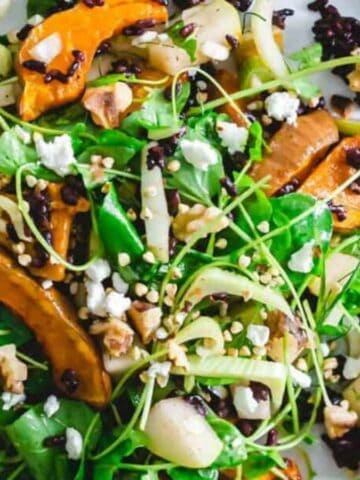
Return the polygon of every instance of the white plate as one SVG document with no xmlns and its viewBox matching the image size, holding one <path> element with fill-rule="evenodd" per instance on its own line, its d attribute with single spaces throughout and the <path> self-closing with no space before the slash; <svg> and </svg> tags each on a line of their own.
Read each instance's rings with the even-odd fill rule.
<svg viewBox="0 0 360 480">
<path fill-rule="evenodd" d="M 311 30 L 314 21 L 320 16 L 316 13 L 312 12 L 307 9 L 307 3 L 311 0 L 275 0 L 276 8 L 293 8 L 295 11 L 295 15 L 287 19 L 287 26 L 285 38 L 285 46 L 288 53 L 296 51 L 314 42 Z M 313 480 L 347 480 L 350 478 L 346 472 L 338 469 L 326 445 L 321 440 L 310 448 L 304 447 L 308 455 L 311 457 L 313 468 L 317 475 Z M 0 20 L 0 34 L 3 34 L 12 29 L 21 27 L 26 21 L 25 8 L 26 0 L 13 0 L 13 5 L 5 18 Z M 349 90 L 341 79 L 329 73 L 325 73 L 314 77 L 314 81 L 318 83 L 327 97 L 333 94 L 337 94 L 350 95 Z M 338 7 L 342 14 L 355 17 L 360 18 L 360 0 L 332 0 L 331 3 Z M 289 456 L 296 457 L 301 464 L 301 454 L 290 452 Z M 304 469 L 304 478 L 306 478 L 306 469 Z"/>
</svg>

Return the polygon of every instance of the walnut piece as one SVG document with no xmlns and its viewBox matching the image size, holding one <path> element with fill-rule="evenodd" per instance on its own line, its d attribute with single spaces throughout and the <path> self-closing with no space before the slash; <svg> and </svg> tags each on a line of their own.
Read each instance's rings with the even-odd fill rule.
<svg viewBox="0 0 360 480">
<path fill-rule="evenodd" d="M 168 348 L 168 356 L 169 358 L 173 363 L 176 367 L 182 367 L 186 370 L 190 369 L 189 368 L 189 363 L 186 355 L 186 351 L 184 347 L 183 346 L 178 344 L 174 339 L 172 339 L 167 342 Z"/>
<path fill-rule="evenodd" d="M 119 127 L 120 123 L 121 115 L 132 104 L 133 96 L 132 90 L 130 88 L 126 83 L 118 82 L 111 85 L 100 87 L 88 88 L 83 97 L 82 102 L 85 108 L 90 111 L 93 120 L 95 124 L 104 128 L 114 128 Z"/>
<path fill-rule="evenodd" d="M 268 313 L 266 322 L 270 330 L 270 339 L 267 346 L 268 356 L 278 362 L 284 362 L 284 340 L 286 334 L 287 336 L 287 346 L 286 350 L 288 363 L 292 363 L 296 359 L 308 344 L 307 336 L 299 318 L 295 316 L 293 320 L 279 311 L 273 311 Z"/>
<path fill-rule="evenodd" d="M 16 356 L 16 347 L 13 343 L 5 346 L 0 347 L 0 368 L 1 376 L 3 380 L 4 384 L 4 390 L 16 394 L 22 394 L 24 391 L 24 386 L 23 382 L 27 380 L 28 373 L 26 364 L 18 360 Z"/>
<path fill-rule="evenodd" d="M 154 305 L 149 303 L 138 301 L 134 301 L 129 311 L 127 312 L 137 333 L 140 335 L 142 341 L 145 345 L 151 342 L 154 338 L 157 330 L 161 324 L 162 312 L 159 307 L 154 307 Z"/>
<path fill-rule="evenodd" d="M 115 357 L 118 357 L 128 352 L 133 343 L 134 337 L 134 331 L 122 320 L 112 318 L 107 322 L 95 322 L 90 328 L 90 333 L 94 335 L 103 335 L 103 342 L 109 354 Z"/>
<path fill-rule="evenodd" d="M 325 426 L 328 436 L 332 439 L 341 437 L 350 430 L 355 427 L 357 423 L 358 417 L 357 413 L 354 411 L 349 411 L 349 403 L 345 400 L 339 405 L 334 405 L 325 407 L 324 412 L 324 422 Z"/>
<path fill-rule="evenodd" d="M 177 214 L 172 223 L 172 227 L 174 234 L 177 239 L 185 242 L 189 240 L 193 234 L 197 232 L 206 225 L 209 227 L 207 232 L 204 236 L 204 238 L 210 233 L 217 233 L 228 227 L 229 223 L 229 219 L 224 215 L 221 216 L 221 210 L 215 207 L 207 207 L 200 204 L 196 204 L 191 207 L 183 209 Z M 212 221 L 213 225 L 209 225 Z"/>
</svg>

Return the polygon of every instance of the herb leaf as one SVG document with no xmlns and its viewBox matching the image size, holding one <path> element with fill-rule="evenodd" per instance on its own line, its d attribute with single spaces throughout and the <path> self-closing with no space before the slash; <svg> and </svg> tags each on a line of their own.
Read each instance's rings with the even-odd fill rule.
<svg viewBox="0 0 360 480">
<path fill-rule="evenodd" d="M 246 447 L 241 434 L 237 428 L 229 422 L 218 417 L 215 414 L 211 413 L 206 417 L 208 422 L 222 441 L 224 445 L 223 450 L 212 466 L 212 468 L 225 468 L 237 466 L 243 463 L 243 461 L 247 458 Z"/>
<path fill-rule="evenodd" d="M 5 308 L 1 306 L 0 309 L 0 346 L 11 344 L 15 344 L 16 346 L 20 346 L 28 342 L 33 336 L 31 331 L 27 328 L 23 322 L 14 317 L 10 311 Z"/>
<path fill-rule="evenodd" d="M 185 24 L 183 20 L 180 20 L 170 27 L 166 32 L 173 41 L 174 45 L 178 46 L 187 52 L 192 62 L 196 59 L 197 42 L 196 39 L 191 37 L 191 35 L 186 37 L 182 36 L 180 32 L 184 28 Z"/>
<path fill-rule="evenodd" d="M 219 475 L 219 471 L 215 468 L 199 469 L 190 469 L 179 467 L 177 468 L 169 469 L 167 473 L 169 477 L 173 480 L 217 480 Z"/>
<path fill-rule="evenodd" d="M 263 129 L 261 123 L 256 121 L 252 123 L 249 129 L 249 139 L 247 149 L 248 149 L 249 159 L 252 161 L 258 161 L 262 160 L 262 147 L 264 142 L 263 137 Z"/>
<path fill-rule="evenodd" d="M 27 13 L 28 17 L 30 17 L 36 14 L 40 15 L 45 16 L 51 8 L 56 7 L 59 3 L 55 0 L 28 0 L 27 5 Z"/>
<path fill-rule="evenodd" d="M 301 70 L 315 66 L 321 63 L 323 51 L 322 45 L 319 43 L 315 43 L 311 45 L 291 54 L 289 58 L 294 61 L 298 63 L 298 70 Z"/>
<path fill-rule="evenodd" d="M 0 136 L 0 173 L 7 175 L 13 175 L 19 167 L 27 163 L 33 163 L 38 159 L 35 150 L 25 145 L 18 137 L 14 130 L 12 129 L 5 132 Z"/>
</svg>

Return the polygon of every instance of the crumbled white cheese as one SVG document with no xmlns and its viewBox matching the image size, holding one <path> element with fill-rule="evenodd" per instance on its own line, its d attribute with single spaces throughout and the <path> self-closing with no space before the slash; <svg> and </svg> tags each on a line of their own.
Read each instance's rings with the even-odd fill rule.
<svg viewBox="0 0 360 480">
<path fill-rule="evenodd" d="M 105 317 L 106 315 L 105 301 L 106 297 L 104 286 L 100 283 L 89 281 L 85 281 L 85 285 L 87 293 L 86 305 L 90 313 L 97 315 L 101 317 Z"/>
<path fill-rule="evenodd" d="M 18 138 L 25 144 L 30 144 L 32 139 L 31 134 L 26 130 L 18 125 L 17 124 L 14 128 L 14 130 Z"/>
<path fill-rule="evenodd" d="M 154 362 L 149 368 L 146 373 L 147 378 L 155 378 L 159 386 L 163 388 L 167 385 L 169 377 L 172 364 L 171 362 L 167 361 L 163 362 Z"/>
<path fill-rule="evenodd" d="M 310 387 L 312 383 L 311 377 L 307 374 L 299 370 L 292 366 L 290 366 L 290 375 L 292 380 L 294 384 L 300 386 L 300 387 L 305 389 Z"/>
<path fill-rule="evenodd" d="M 320 343 L 320 345 L 319 346 L 323 357 L 325 357 L 329 356 L 330 352 L 330 349 L 327 343 Z"/>
<path fill-rule="evenodd" d="M 105 304 L 105 308 L 108 314 L 116 318 L 120 318 L 131 306 L 131 302 L 130 298 L 125 297 L 124 295 L 115 291 L 112 291 L 106 294 Z"/>
<path fill-rule="evenodd" d="M 81 433 L 77 430 L 73 428 L 66 428 L 66 438 L 65 449 L 68 455 L 68 458 L 72 460 L 80 460 L 83 447 L 83 439 Z"/>
<path fill-rule="evenodd" d="M 311 272 L 314 266 L 313 251 L 314 241 L 310 241 L 305 243 L 301 249 L 297 251 L 292 254 L 289 262 L 288 263 L 288 268 L 294 272 L 307 273 Z"/>
<path fill-rule="evenodd" d="M 249 134 L 247 129 L 243 127 L 240 127 L 234 123 L 219 121 L 217 123 L 217 132 L 221 140 L 223 146 L 227 148 L 230 154 L 234 154 L 237 152 L 244 152 L 248 140 Z"/>
<path fill-rule="evenodd" d="M 26 400 L 26 396 L 23 394 L 17 394 L 9 392 L 3 392 L 1 396 L 1 400 L 3 401 L 3 405 L 2 409 L 5 411 L 9 411 L 10 410 L 15 406 L 16 406 L 21 403 L 22 403 Z"/>
<path fill-rule="evenodd" d="M 118 272 L 114 272 L 112 275 L 112 281 L 113 287 L 117 292 L 125 295 L 128 292 L 129 288 L 129 284 L 125 282 L 121 276 Z"/>
<path fill-rule="evenodd" d="M 27 20 L 27 24 L 29 24 L 33 26 L 36 26 L 40 24 L 44 19 L 44 17 L 38 14 L 35 14 Z"/>
<path fill-rule="evenodd" d="M 297 112 L 299 108 L 300 104 L 300 100 L 294 96 L 287 92 L 275 92 L 266 98 L 265 103 L 265 107 L 268 115 L 278 121 L 285 121 L 291 125 L 296 125 L 297 119 Z"/>
<path fill-rule="evenodd" d="M 145 31 L 144 33 L 134 38 L 131 42 L 133 46 L 144 46 L 146 45 L 143 45 L 148 43 L 153 42 L 158 39 L 158 33 L 154 31 Z"/>
<path fill-rule="evenodd" d="M 247 415 L 254 413 L 258 406 L 258 403 L 254 397 L 252 389 L 249 387 L 239 386 L 235 386 L 233 393 L 233 403 L 238 413 L 239 417 L 246 418 L 249 416 Z"/>
<path fill-rule="evenodd" d="M 66 134 L 55 137 L 53 141 L 45 142 L 41 134 L 35 132 L 34 139 L 36 150 L 41 162 L 44 166 L 58 174 L 60 176 L 68 175 L 71 171 L 71 167 L 76 161 L 72 146 L 71 137 Z"/>
<path fill-rule="evenodd" d="M 86 275 L 94 282 L 100 283 L 111 275 L 111 269 L 108 261 L 104 259 L 98 259 L 90 265 L 87 269 L 86 271 Z"/>
<path fill-rule="evenodd" d="M 42 40 L 35 45 L 29 52 L 32 58 L 38 61 L 45 63 L 46 65 L 52 62 L 61 52 L 63 47 L 61 38 L 59 34 L 55 32 Z"/>
<path fill-rule="evenodd" d="M 206 56 L 214 60 L 219 61 L 223 61 L 227 60 L 230 54 L 230 48 L 223 45 L 217 42 L 216 42 L 209 40 L 203 43 L 200 48 L 201 53 Z"/>
<path fill-rule="evenodd" d="M 50 418 L 58 411 L 60 407 L 60 403 L 58 399 L 55 395 L 50 395 L 45 402 L 43 408 L 44 412 L 48 418 Z"/>
<path fill-rule="evenodd" d="M 250 324 L 247 329 L 247 335 L 248 340 L 250 340 L 254 346 L 258 347 L 262 347 L 266 345 L 266 344 L 269 340 L 270 335 L 270 331 L 269 327 L 262 325 Z"/>
<path fill-rule="evenodd" d="M 344 378 L 348 380 L 352 380 L 360 376 L 360 358 L 357 358 L 347 357 L 344 365 L 343 374 Z"/>
<path fill-rule="evenodd" d="M 203 171 L 207 171 L 210 165 L 215 165 L 218 161 L 218 155 L 214 148 L 209 144 L 205 142 L 198 140 L 191 140 L 183 139 L 180 143 L 180 147 L 184 156 L 186 161 L 191 164 L 196 168 Z"/>
</svg>

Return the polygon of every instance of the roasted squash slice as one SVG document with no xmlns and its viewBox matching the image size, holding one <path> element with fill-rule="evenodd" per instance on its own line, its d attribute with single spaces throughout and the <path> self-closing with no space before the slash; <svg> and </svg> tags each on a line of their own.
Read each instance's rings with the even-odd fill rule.
<svg viewBox="0 0 360 480">
<path fill-rule="evenodd" d="M 83 2 L 79 2 L 74 8 L 52 15 L 32 30 L 20 49 L 17 60 L 17 69 L 24 86 L 19 106 L 20 116 L 27 121 L 33 120 L 48 110 L 52 109 L 76 100 L 83 92 L 87 75 L 98 46 L 105 40 L 119 33 L 125 28 L 139 21 L 152 19 L 156 23 L 165 22 L 167 18 L 167 8 L 154 1 L 144 0 L 106 0 L 102 7 L 89 8 Z M 62 49 L 60 53 L 46 67 L 46 72 L 56 71 L 66 74 L 78 58 L 78 64 L 72 75 L 62 82 L 54 78 L 50 83 L 45 83 L 45 74 L 30 70 L 24 66 L 24 62 L 32 60 L 31 51 L 39 42 L 56 33 L 60 36 Z"/>
<path fill-rule="evenodd" d="M 313 113 L 299 117 L 296 127 L 286 124 L 274 135 L 270 143 L 270 147 L 271 153 L 266 156 L 263 160 L 255 165 L 252 171 L 253 178 L 257 181 L 269 175 L 271 176 L 266 194 L 273 195 L 283 187 L 296 179 L 299 183 L 304 180 L 311 170 L 326 153 L 330 146 L 337 142 L 339 138 L 339 134 L 335 122 L 328 112 L 319 110 Z"/>
<path fill-rule="evenodd" d="M 306 180 L 302 186 L 300 191 L 321 199 L 325 198 L 334 191 L 353 174 L 356 173 L 356 169 L 347 162 L 347 151 L 351 149 L 360 149 L 360 137 L 350 137 L 343 140 L 312 173 Z M 360 194 L 354 189 L 348 188 L 335 198 L 332 202 L 334 206 L 340 206 L 344 208 L 344 220 L 339 219 L 338 215 L 334 214 L 334 228 L 338 231 L 343 232 L 347 232 L 360 227 Z"/>
<path fill-rule="evenodd" d="M 100 358 L 90 338 L 78 325 L 75 312 L 65 298 L 55 289 L 44 289 L 12 261 L 4 252 L 0 249 L 0 276 L 1 280 L 0 301 L 22 319 L 33 332 L 48 358 L 51 364 L 54 380 L 59 390 L 72 398 L 82 400 L 97 408 L 102 408 L 110 401 L 111 391 L 111 384 L 109 376 L 105 371 Z"/>
</svg>

